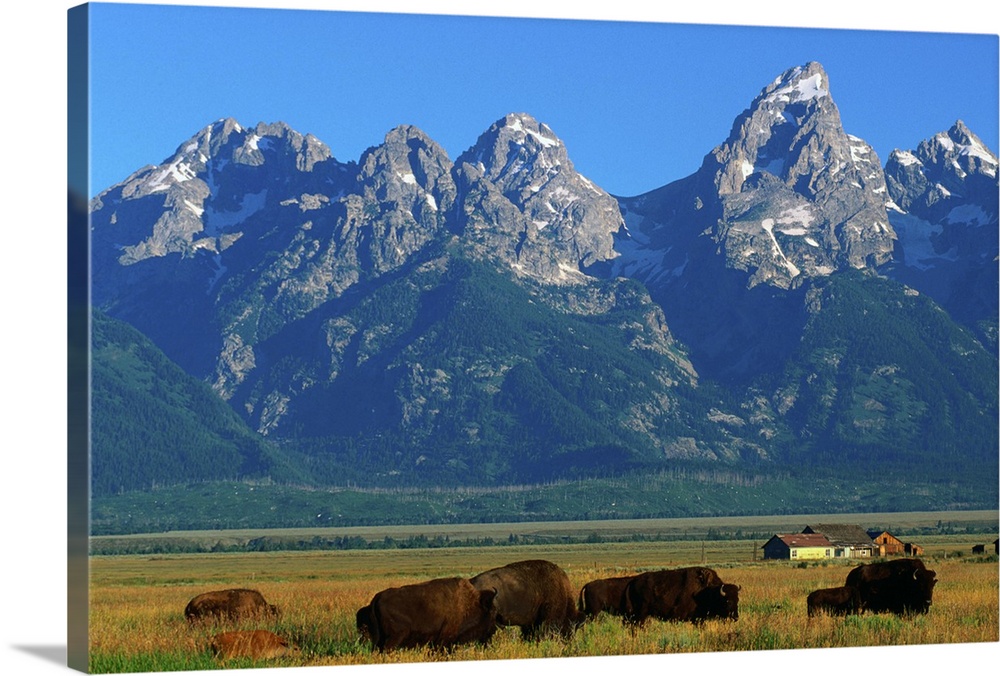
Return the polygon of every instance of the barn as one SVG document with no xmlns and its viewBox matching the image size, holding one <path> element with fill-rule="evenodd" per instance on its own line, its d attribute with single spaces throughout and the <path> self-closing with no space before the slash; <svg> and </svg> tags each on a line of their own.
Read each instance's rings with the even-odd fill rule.
<svg viewBox="0 0 1000 676">
<path fill-rule="evenodd" d="M 867 533 L 874 543 L 879 546 L 879 555 L 884 556 L 899 555 L 904 553 L 905 549 L 905 543 L 897 538 L 887 531 L 879 531 L 868 531 Z"/>
<path fill-rule="evenodd" d="M 833 558 L 870 558 L 880 555 L 880 546 L 876 544 L 865 530 L 860 525 L 840 524 L 817 524 L 805 528 L 802 534 L 822 534 L 827 538 L 833 547 Z"/>
<path fill-rule="evenodd" d="M 797 534 L 775 534 L 762 546 L 764 559 L 807 560 L 828 558 L 832 556 L 833 545 L 821 534 Z"/>
</svg>

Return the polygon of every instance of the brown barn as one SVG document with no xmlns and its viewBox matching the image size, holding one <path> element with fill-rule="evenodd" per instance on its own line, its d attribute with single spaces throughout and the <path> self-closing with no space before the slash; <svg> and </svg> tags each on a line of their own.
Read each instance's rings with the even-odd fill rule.
<svg viewBox="0 0 1000 676">
<path fill-rule="evenodd" d="M 875 544 L 879 546 L 879 556 L 885 556 L 902 555 L 905 551 L 905 543 L 897 538 L 887 531 L 868 531 L 868 534 L 872 539 Z"/>
<path fill-rule="evenodd" d="M 923 555 L 924 551 L 923 547 L 912 543 L 905 543 L 904 552 L 907 556 L 919 556 Z"/>
</svg>

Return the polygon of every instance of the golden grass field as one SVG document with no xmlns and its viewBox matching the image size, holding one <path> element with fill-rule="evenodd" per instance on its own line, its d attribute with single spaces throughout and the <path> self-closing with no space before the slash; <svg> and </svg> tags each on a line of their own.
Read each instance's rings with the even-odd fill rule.
<svg viewBox="0 0 1000 676">
<path fill-rule="evenodd" d="M 942 536 L 925 540 L 925 563 L 938 573 L 933 603 L 929 614 L 902 618 L 890 615 L 807 618 L 805 596 L 814 589 L 841 585 L 853 563 L 828 561 L 808 564 L 755 560 L 753 541 L 616 543 L 545 546 L 180 555 L 91 557 L 90 672 L 98 673 L 187 670 L 238 667 L 329 665 L 759 650 L 988 642 L 999 641 L 997 556 L 968 556 L 973 538 Z M 698 625 L 652 621 L 633 634 L 617 618 L 604 616 L 581 627 L 570 640 L 548 639 L 525 644 L 513 628 L 500 630 L 488 646 L 462 646 L 449 653 L 413 649 L 378 655 L 358 639 L 354 612 L 381 589 L 450 575 L 469 577 L 489 568 L 528 558 L 544 558 L 563 566 L 577 590 L 589 580 L 642 570 L 702 564 L 715 568 L 724 581 L 740 584 L 740 616 L 737 622 L 711 621 Z M 212 626 L 189 627 L 182 614 L 187 601 L 201 592 L 232 587 L 256 588 L 282 610 L 280 618 Z M 302 648 L 299 655 L 260 661 L 240 659 L 220 664 L 207 649 L 208 638 L 222 630 L 268 628 Z"/>
</svg>

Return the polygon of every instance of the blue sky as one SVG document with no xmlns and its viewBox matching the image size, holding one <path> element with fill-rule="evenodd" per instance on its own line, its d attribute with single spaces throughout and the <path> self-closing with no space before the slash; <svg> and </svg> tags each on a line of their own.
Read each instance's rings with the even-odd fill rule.
<svg viewBox="0 0 1000 676">
<path fill-rule="evenodd" d="M 997 36 L 906 31 L 779 28 L 568 19 L 544 19 L 248 8 L 101 4 L 91 5 L 92 193 L 96 194 L 146 164 L 159 163 L 206 124 L 226 116 L 246 125 L 280 120 L 325 142 L 340 161 L 355 160 L 398 124 L 415 124 L 442 145 L 453 160 L 496 120 L 509 112 L 527 112 L 548 125 L 562 138 L 577 169 L 613 194 L 634 195 L 693 173 L 710 150 L 727 138 L 733 121 L 765 86 L 787 68 L 814 60 L 826 67 L 846 131 L 872 143 L 883 163 L 893 148 L 909 149 L 961 119 L 997 152 L 998 78 Z"/>
</svg>

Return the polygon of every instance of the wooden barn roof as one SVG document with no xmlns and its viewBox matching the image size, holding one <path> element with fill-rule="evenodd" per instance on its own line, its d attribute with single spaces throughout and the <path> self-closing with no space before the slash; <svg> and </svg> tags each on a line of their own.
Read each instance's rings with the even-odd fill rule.
<svg viewBox="0 0 1000 676">
<path fill-rule="evenodd" d="M 770 540 L 777 538 L 790 548 L 813 547 L 828 547 L 832 546 L 828 539 L 823 534 L 814 534 L 797 533 L 793 534 L 776 534 Z"/>
<path fill-rule="evenodd" d="M 860 525 L 840 524 L 815 524 L 804 529 L 803 533 L 816 533 L 824 535 L 834 546 L 856 546 L 860 545 L 869 546 L 874 544 L 872 539 Z"/>
</svg>

